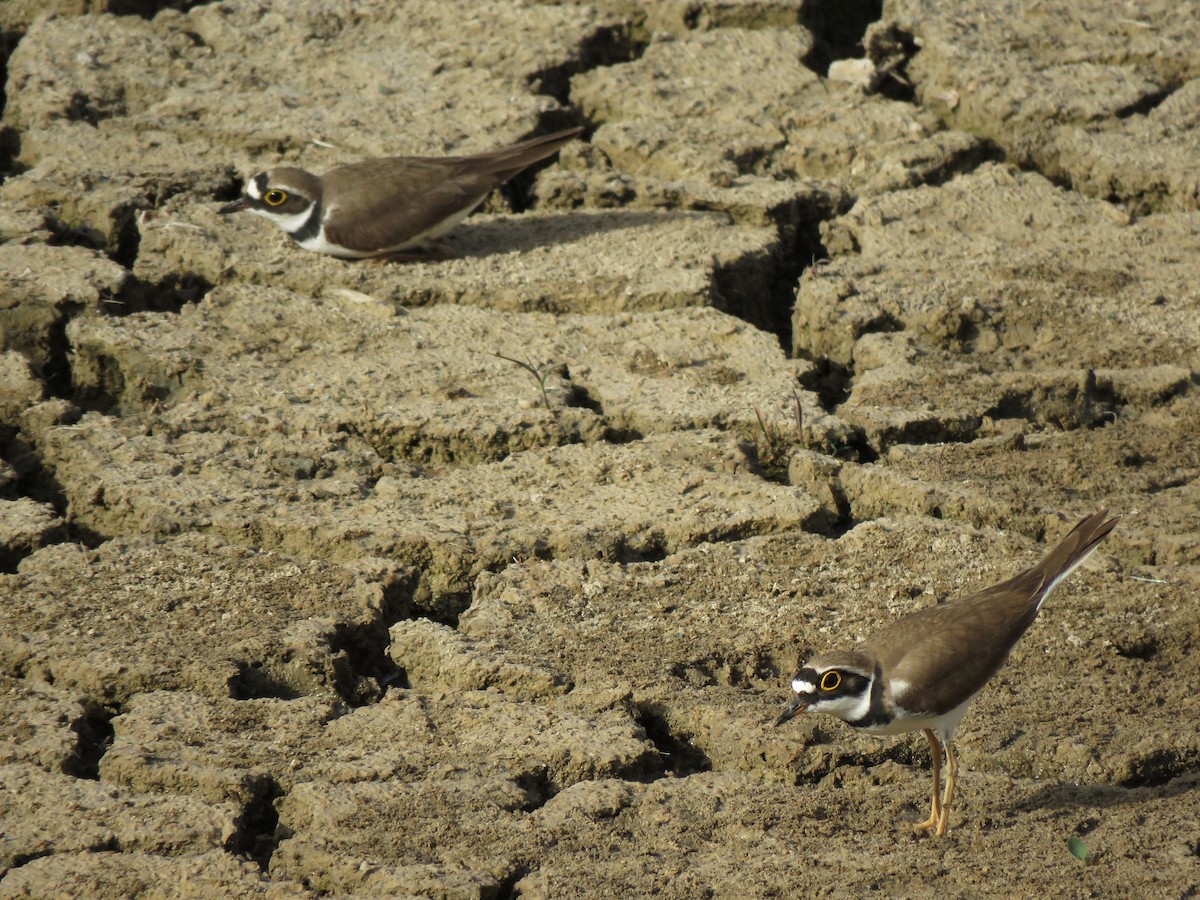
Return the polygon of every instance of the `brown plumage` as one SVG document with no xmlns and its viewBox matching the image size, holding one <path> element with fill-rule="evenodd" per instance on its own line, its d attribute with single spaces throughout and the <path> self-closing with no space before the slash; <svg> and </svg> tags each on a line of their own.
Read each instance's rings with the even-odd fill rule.
<svg viewBox="0 0 1200 900">
<path fill-rule="evenodd" d="M 583 131 L 577 128 L 526 141 L 503 149 L 463 157 L 395 157 L 364 161 L 332 170 L 322 178 L 325 195 L 340 198 L 336 212 L 326 222 L 326 238 L 332 243 L 350 247 L 385 246 L 401 249 L 418 236 L 430 233 L 437 238 L 437 225 L 464 209 L 474 210 L 492 190 L 535 163 L 550 156 Z M 370 190 L 355 190 L 355 185 L 370 185 Z"/>
<path fill-rule="evenodd" d="M 1002 667 L 1015 643 L 1033 623 L 1047 594 L 1086 557 L 1120 520 L 1119 516 L 1107 520 L 1105 510 L 1081 521 L 1041 562 L 1009 579 L 967 596 L 908 614 L 868 638 L 858 649 L 873 656 L 894 681 L 909 682 L 909 691 L 892 697 L 895 704 L 913 713 L 944 714 L 964 702 Z"/>
<path fill-rule="evenodd" d="M 245 196 L 221 209 L 222 214 L 248 210 L 273 220 L 304 248 L 347 258 L 360 258 L 393 254 L 440 237 L 473 211 L 493 189 L 534 164 L 550 156 L 581 133 L 583 128 L 572 128 L 479 154 L 453 157 L 387 157 L 341 166 L 320 177 L 295 167 L 280 167 L 258 174 L 247 183 Z"/>
<path fill-rule="evenodd" d="M 1083 520 L 1036 565 L 1007 580 L 964 597 L 904 615 L 850 650 L 829 652 L 812 658 L 803 665 L 791 683 L 797 697 L 778 719 L 778 725 L 807 709 L 835 715 L 862 732 L 879 735 L 924 731 L 934 756 L 934 791 L 931 817 L 917 828 L 933 828 L 944 835 L 958 765 L 950 741 L 959 722 L 977 693 L 1003 665 L 1014 645 L 1032 624 L 1050 591 L 1085 560 L 1121 519 L 1101 511 Z M 942 747 L 950 767 L 945 796 L 939 800 L 938 786 Z"/>
</svg>

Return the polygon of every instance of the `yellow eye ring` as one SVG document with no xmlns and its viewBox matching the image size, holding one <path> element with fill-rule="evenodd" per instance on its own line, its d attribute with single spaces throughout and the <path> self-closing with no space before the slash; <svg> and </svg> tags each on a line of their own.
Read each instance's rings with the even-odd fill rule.
<svg viewBox="0 0 1200 900">
<path fill-rule="evenodd" d="M 263 197 L 264 201 L 271 206 L 279 206 L 286 202 L 288 196 L 286 192 L 277 189 L 267 190 Z"/>
<path fill-rule="evenodd" d="M 828 671 L 822 677 L 820 684 L 821 689 L 828 692 L 836 690 L 842 682 L 842 678 L 839 672 L 835 671 Z"/>
</svg>

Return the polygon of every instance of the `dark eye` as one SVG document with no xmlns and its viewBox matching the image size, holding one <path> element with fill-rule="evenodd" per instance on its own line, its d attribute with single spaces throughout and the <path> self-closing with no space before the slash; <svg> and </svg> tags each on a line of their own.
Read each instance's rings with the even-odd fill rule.
<svg viewBox="0 0 1200 900">
<path fill-rule="evenodd" d="M 840 685 L 842 681 L 842 677 L 838 671 L 828 671 L 822 677 L 820 684 L 821 690 L 828 692 L 836 690 Z"/>
<path fill-rule="evenodd" d="M 277 189 L 273 189 L 266 192 L 263 199 L 269 205 L 274 206 L 278 206 L 282 204 L 287 200 L 288 196 L 286 192 Z"/>
</svg>

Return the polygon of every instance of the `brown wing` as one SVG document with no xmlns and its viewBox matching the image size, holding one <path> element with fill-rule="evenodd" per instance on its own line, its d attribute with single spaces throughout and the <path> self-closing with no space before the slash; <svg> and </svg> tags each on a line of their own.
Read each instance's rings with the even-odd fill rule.
<svg viewBox="0 0 1200 900">
<path fill-rule="evenodd" d="M 460 157 L 394 157 L 370 160 L 335 169 L 323 177 L 326 197 L 353 198 L 340 200 L 326 227 L 326 238 L 345 247 L 396 248 L 432 230 L 447 219 L 477 206 L 492 189 L 536 162 L 553 154 L 564 144 L 578 135 L 583 129 L 571 129 L 485 153 Z M 353 223 L 354 237 L 350 237 L 344 223 Z"/>
<path fill-rule="evenodd" d="M 1077 525 L 1040 563 L 1006 581 L 968 596 L 905 616 L 864 642 L 863 649 L 875 654 L 893 681 L 905 681 L 920 689 L 923 709 L 907 707 L 902 690 L 893 700 L 911 712 L 943 714 L 965 701 L 1002 666 L 1014 645 L 1033 622 L 1047 594 L 1085 559 L 1119 522 L 1120 515 L 1108 521 L 1104 510 Z"/>
<path fill-rule="evenodd" d="M 511 177 L 536 162 L 553 155 L 558 149 L 578 136 L 585 130 L 581 127 L 575 127 L 534 138 L 502 148 L 468 156 L 445 158 L 447 161 L 451 160 L 474 165 L 494 173 L 499 177 L 499 183 Z"/>
<path fill-rule="evenodd" d="M 494 181 L 466 170 L 454 160 L 429 160 L 417 158 L 392 158 L 368 161 L 337 169 L 324 176 L 327 218 L 326 238 L 334 243 L 353 248 L 374 250 L 399 247 L 429 231 L 448 218 L 476 206 L 494 186 Z"/>
</svg>

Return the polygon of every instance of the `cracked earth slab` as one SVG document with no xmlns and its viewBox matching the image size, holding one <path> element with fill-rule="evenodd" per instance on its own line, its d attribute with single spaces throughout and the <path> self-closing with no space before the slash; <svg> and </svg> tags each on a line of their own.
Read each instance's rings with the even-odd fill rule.
<svg viewBox="0 0 1200 900">
<path fill-rule="evenodd" d="M 594 5 L 631 18 L 637 29 L 652 37 L 658 35 L 683 36 L 697 30 L 703 31 L 719 28 L 781 28 L 794 27 L 800 23 L 804 5 L 802 0 L 650 0 L 646 2 L 632 2 L 628 0 L 602 0 Z"/>
<path fill-rule="evenodd" d="M 285 13 L 238 2 L 197 6 L 185 13 L 166 9 L 149 21 L 135 17 L 93 16 L 49 18 L 32 23 L 9 64 L 14 86 L 4 119 L 14 127 L 33 130 L 62 119 L 122 120 L 126 129 L 149 124 L 180 136 L 206 136 L 214 156 L 222 143 L 243 150 L 261 150 L 295 140 L 302 146 L 317 136 L 362 157 L 412 152 L 441 143 L 445 149 L 466 137 L 453 123 L 479 115 L 495 126 L 528 130 L 540 112 L 558 106 L 538 90 L 537 76 L 556 70 L 582 67 L 584 48 L 604 30 L 620 30 L 622 19 L 585 6 L 477 3 L 469 10 L 431 2 L 412 3 L 402 10 L 383 2 L 338 6 L 317 2 L 292 4 Z M 299 66 L 293 53 L 261 53 L 262 47 L 302 46 L 315 51 L 312 62 Z M 460 111 L 456 117 L 429 113 L 447 102 Z M 354 104 L 339 104 L 338 97 L 353 91 Z M 516 30 L 525 33 L 525 43 L 508 40 Z M 140 60 L 138 66 L 120 66 L 124 59 Z"/>
<path fill-rule="evenodd" d="M 1122 201 L 1139 211 L 1197 210 L 1200 199 L 1200 183 L 1194 165 L 1200 134 L 1196 100 L 1200 67 L 1194 50 L 1200 39 L 1200 25 L 1195 15 L 1180 15 L 1177 5 L 1165 2 L 1140 4 L 1125 15 L 1104 4 L 1054 2 L 996 8 L 993 4 L 888 0 L 876 33 L 901 33 L 919 48 L 906 67 L 920 104 L 956 128 L 993 140 L 1018 164 L 1031 165 L 1094 196 Z"/>
<path fill-rule="evenodd" d="M 1178 250 L 1198 241 L 1193 214 L 1160 214 L 1133 222 L 1108 205 L 1060 190 L 1040 176 L 987 165 L 936 189 L 923 188 L 866 199 L 823 229 L 834 260 L 802 277 L 793 318 L 794 352 L 849 366 L 855 374 L 837 416 L 862 429 L 877 452 L 893 444 L 968 440 L 981 435 L 989 422 L 1011 420 L 1066 429 L 1093 427 L 1119 416 L 1143 412 L 1195 388 L 1200 341 L 1190 324 L 1197 306 L 1192 257 Z"/>
<path fill-rule="evenodd" d="M 377 893 L 404 883 L 445 895 L 456 895 L 458 879 L 494 885 L 506 877 L 510 863 L 500 851 L 487 875 L 443 863 L 462 852 L 460 837 L 494 827 L 494 813 L 510 819 L 578 781 L 636 777 L 658 769 L 657 754 L 621 702 L 586 695 L 535 704 L 511 699 L 496 691 L 423 691 L 393 690 L 380 704 L 349 710 L 314 699 L 231 701 L 173 692 L 139 694 L 113 723 L 115 738 L 100 771 L 105 781 L 132 792 L 182 794 L 243 809 L 254 803 L 264 780 L 277 785 L 284 799 L 277 804 L 285 840 L 272 859 L 272 875 L 290 872 L 315 887 Z M 413 841 L 405 864 L 362 867 L 328 842 L 332 832 L 369 832 L 379 819 L 394 815 L 397 804 L 409 809 L 403 831 L 393 836 L 400 842 Z M 426 828 L 437 819 L 446 853 L 424 848 Z M 475 810 L 486 824 L 475 825 L 465 809 Z"/>
<path fill-rule="evenodd" d="M 930 343 L 980 354 L 1004 350 L 1016 365 L 1023 363 L 1022 353 L 1102 367 L 1135 355 L 1144 364 L 1183 365 L 1195 359 L 1197 338 L 1185 327 L 1197 304 L 1189 247 L 1198 241 L 1194 215 L 1164 214 L 1134 221 L 1109 205 L 1063 191 L 1039 175 L 990 164 L 936 189 L 920 188 L 862 200 L 849 214 L 824 226 L 832 262 L 806 274 L 797 298 L 795 317 L 796 350 L 851 363 L 858 338 L 871 332 L 907 330 Z"/>
<path fill-rule="evenodd" d="M 5 443 L 13 437 L 9 431 L 24 411 L 45 398 L 45 384 L 38 376 L 26 355 L 18 351 L 10 350 L 0 353 L 0 428 L 6 429 L 2 433 Z"/>
<path fill-rule="evenodd" d="M 61 362 L 61 331 L 68 320 L 84 308 L 96 310 L 113 304 L 128 275 L 127 271 L 98 252 L 80 247 L 57 247 L 36 243 L 25 245 L 11 241 L 0 244 L 0 284 L 5 285 L 0 303 L 0 348 L 6 359 L 3 370 L 6 395 L 13 380 L 24 381 L 20 376 L 21 367 L 7 355 L 18 351 L 26 358 L 25 371 Z M 13 409 L 6 396 L 3 424 L 11 424 L 19 410 Z M 29 393 L 26 387 L 17 393 Z"/>
<path fill-rule="evenodd" d="M 757 175 L 772 178 L 845 180 L 848 187 L 867 192 L 895 189 L 953 170 L 957 156 L 968 155 L 978 144 L 966 133 L 944 133 L 937 121 L 911 106 L 861 94 L 822 79 L 801 61 L 811 48 L 811 39 L 796 30 L 726 28 L 653 43 L 638 60 L 576 75 L 571 92 L 589 120 L 602 123 L 590 143 L 617 170 L 674 181 L 731 186 L 737 177 Z M 921 158 L 928 160 L 922 177 Z"/>
<path fill-rule="evenodd" d="M 40 503 L 29 498 L 22 498 L 15 500 L 0 499 L 0 569 L 11 571 L 19 562 L 38 548 L 59 543 L 66 538 L 65 521 L 50 504 Z"/>
<path fill-rule="evenodd" d="M 1115 509 L 1138 514 L 1123 525 L 1118 540 L 1127 547 L 1131 558 L 1144 565 L 1192 565 L 1200 556 L 1200 542 L 1193 513 L 1200 470 L 1200 454 L 1190 436 L 1200 416 L 1200 399 L 1194 391 L 1141 414 L 1122 415 L 1103 427 L 1066 432 L 1016 427 L 966 443 L 896 446 L 877 463 L 863 465 L 834 461 L 820 454 L 798 454 L 792 458 L 792 481 L 819 497 L 823 486 L 838 495 L 855 517 L 864 519 L 900 513 L 941 516 L 1040 534 L 1048 527 L 1048 513 L 1074 507 L 1081 515 L 1086 511 L 1078 498 L 1091 496 Z"/>
<path fill-rule="evenodd" d="M 97 703 L 122 703 L 142 691 L 160 689 L 194 690 L 213 696 L 254 696 L 260 693 L 313 694 L 359 699 L 376 691 L 367 661 L 372 629 L 382 645 L 395 593 L 403 595 L 406 572 L 386 562 L 366 560 L 358 570 L 258 552 L 193 533 L 159 543 L 136 538 L 108 541 L 92 552 L 69 542 L 46 547 L 23 560 L 16 574 L 0 575 L 0 593 L 4 598 L 4 635 L 0 640 L 0 664 L 4 671 L 78 690 Z"/>
<path fill-rule="evenodd" d="M 32 859 L 53 854 L 118 849 L 167 856 L 222 848 L 235 831 L 235 811 L 232 806 L 198 801 L 177 795 L 157 796 L 132 794 L 99 782 L 47 772 L 36 766 L 15 763 L 0 767 L 0 820 L 4 825 L 5 839 L 0 845 L 0 875 Z M 10 884 L 4 877 L 5 892 Z"/>
<path fill-rule="evenodd" d="M 178 316 L 141 315 L 77 320 L 68 331 L 74 350 L 73 378 L 81 396 L 129 415 L 142 414 L 171 432 L 228 431 L 269 441 L 277 430 L 361 434 L 384 462 L 430 464 L 438 469 L 501 460 L 521 451 L 577 442 L 730 426 L 747 430 L 757 422 L 754 406 L 766 409 L 799 396 L 803 410 L 816 417 L 821 412 L 815 395 L 796 387 L 809 364 L 785 359 L 773 338 L 730 317 L 704 309 L 610 316 L 510 315 L 456 306 L 406 311 L 387 301 L 331 284 L 317 297 L 278 289 L 240 287 L 216 290 L 202 304 L 186 306 Z M 517 363 L 528 363 L 546 374 L 544 397 L 535 376 Z"/>
<path fill-rule="evenodd" d="M 537 803 L 576 782 L 611 777 L 637 778 L 658 771 L 660 760 L 621 698 L 582 691 L 568 697 L 562 689 L 535 697 L 511 697 L 499 690 L 423 689 L 392 689 L 379 703 L 355 708 L 321 698 L 231 700 L 175 691 L 146 692 L 133 699 L 112 723 L 115 738 L 101 762 L 102 779 L 141 793 L 175 792 L 246 807 L 267 779 L 286 793 L 301 785 L 437 781 L 455 773 L 513 784 L 527 794 L 522 803 Z"/>
<path fill-rule="evenodd" d="M 812 48 L 812 37 L 801 29 L 764 28 L 696 30 L 680 37 L 659 36 L 635 61 L 580 73 L 572 79 L 572 97 L 589 120 L 600 124 L 588 144 L 564 148 L 561 164 L 543 175 L 536 188 L 543 206 L 560 208 L 580 205 L 719 209 L 745 224 L 773 223 L 788 251 L 804 257 L 816 254 L 815 222 L 847 206 L 855 194 L 885 191 L 943 179 L 983 159 L 984 146 L 965 132 L 945 131 L 937 120 L 908 105 L 868 96 L 849 86 L 821 79 L 801 61 Z"/>
<path fill-rule="evenodd" d="M 0 765 L 31 763 L 51 772 L 79 774 L 81 761 L 87 750 L 82 739 L 88 731 L 91 704 L 84 694 L 40 681 L 28 681 L 5 675 L 0 676 L 0 750 Z"/>
<path fill-rule="evenodd" d="M 256 864 L 221 850 L 167 857 L 145 851 L 97 851 L 57 852 L 49 856 L 37 858 L 7 873 L 3 880 L 5 896 L 20 897 L 54 893 L 64 896 L 125 897 L 151 894 L 162 898 L 229 897 L 260 897 L 269 900 L 313 897 L 312 893 L 298 883 L 266 878 Z"/>
<path fill-rule="evenodd" d="M 440 616 L 455 615 L 477 574 L 514 557 L 538 556 L 629 559 L 652 558 L 704 540 L 727 540 L 758 532 L 802 527 L 819 513 L 819 505 L 802 490 L 767 482 L 754 472 L 738 442 L 714 430 L 656 435 L 628 444 L 575 445 L 527 452 L 500 462 L 453 470 L 439 477 L 384 462 L 362 442 L 339 435 L 296 434 L 271 449 L 250 435 L 199 433 L 147 435 L 130 421 L 88 414 L 75 425 L 50 432 L 44 451 L 75 510 L 77 524 L 100 532 L 136 530 L 157 537 L 187 529 L 207 532 L 233 542 L 337 562 L 378 556 L 421 568 L 420 585 L 413 603 Z M 302 445 L 306 454 L 320 452 L 322 470 L 296 484 L 289 470 Z"/>
<path fill-rule="evenodd" d="M 621 319 L 509 316 L 464 308 L 437 308 L 398 316 L 389 304 L 320 302 L 284 293 L 236 289 L 177 316 L 92 320 L 74 327 L 80 385 L 136 414 L 119 419 L 93 414 L 43 433 L 42 456 L 69 499 L 74 523 L 102 534 L 136 531 L 161 535 L 196 528 L 289 553 L 339 559 L 392 556 L 423 568 L 419 602 L 451 611 L 475 574 L 515 556 L 577 554 L 646 559 L 693 543 L 807 524 L 820 508 L 806 493 L 762 480 L 739 440 L 719 427 L 751 432 L 772 397 L 814 398 L 794 389 L 797 367 L 784 359 L 770 337 L 712 312 L 665 313 Z M 531 375 L 494 353 L 520 347 L 534 360 L 565 360 L 571 382 L 552 381 L 547 392 L 559 404 L 581 390 L 587 405 L 545 410 Z M 646 437 L 611 444 L 609 434 L 635 436 Z"/>
</svg>

